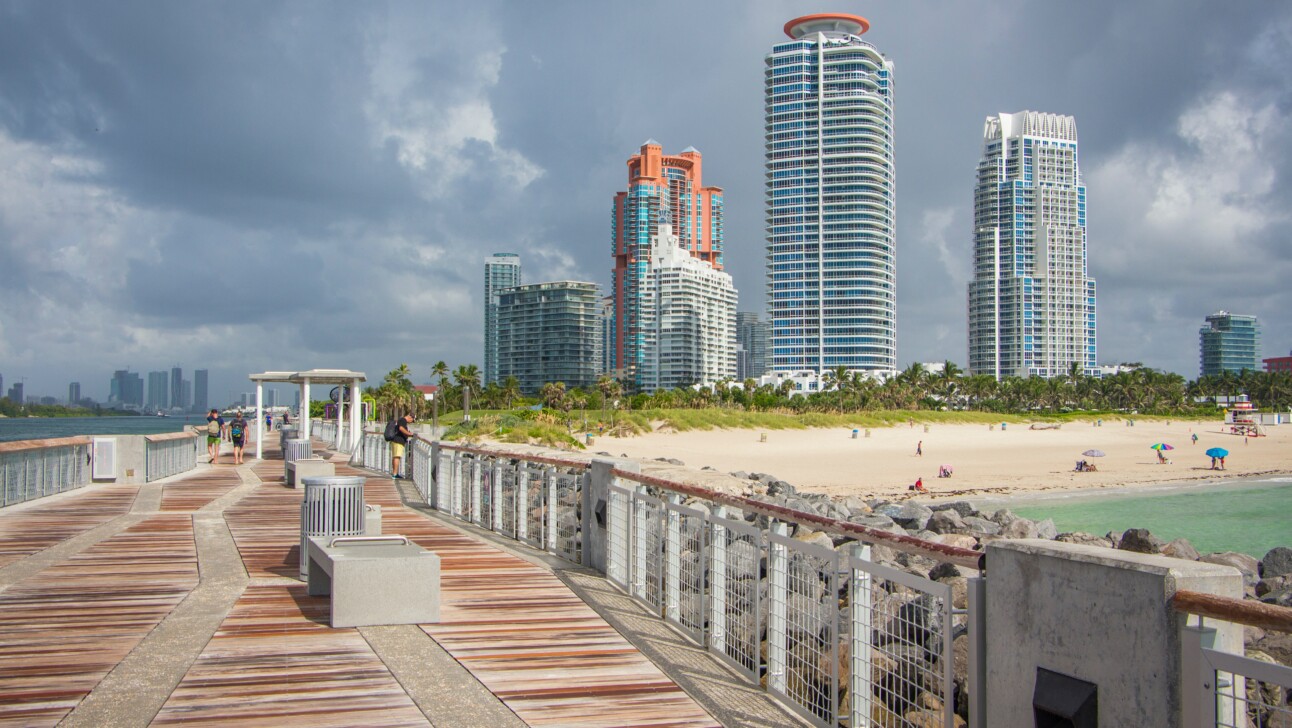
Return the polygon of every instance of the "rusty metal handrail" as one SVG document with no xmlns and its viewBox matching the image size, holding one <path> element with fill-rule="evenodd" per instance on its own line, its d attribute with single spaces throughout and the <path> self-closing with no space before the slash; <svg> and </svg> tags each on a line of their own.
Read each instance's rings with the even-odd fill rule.
<svg viewBox="0 0 1292 728">
<path fill-rule="evenodd" d="M 71 447 L 91 444 L 91 436 L 73 436 L 72 437 L 37 439 L 13 441 L 0 443 L 0 454 L 11 452 L 61 447 Z"/>
<path fill-rule="evenodd" d="M 580 469 L 587 469 L 590 464 L 580 461 L 554 458 L 524 453 L 515 453 L 503 451 L 488 450 L 466 446 L 450 445 L 440 442 L 440 448 L 477 455 L 518 459 L 560 467 L 566 467 Z M 425 440 L 419 436 L 414 436 L 418 439 Z"/>
<path fill-rule="evenodd" d="M 1268 630 L 1292 633 L 1292 608 L 1278 606 L 1255 601 L 1222 596 L 1187 590 L 1179 590 L 1171 598 L 1171 607 L 1179 612 L 1218 619 Z"/>
<path fill-rule="evenodd" d="M 928 557 L 936 560 L 985 571 L 984 552 L 941 544 L 906 535 L 899 535 L 853 523 L 747 498 L 723 493 L 700 486 L 679 483 L 658 477 L 613 468 L 611 475 L 645 485 L 649 485 L 708 500 L 781 520 L 809 523 L 823 531 L 890 547 L 898 551 Z"/>
</svg>

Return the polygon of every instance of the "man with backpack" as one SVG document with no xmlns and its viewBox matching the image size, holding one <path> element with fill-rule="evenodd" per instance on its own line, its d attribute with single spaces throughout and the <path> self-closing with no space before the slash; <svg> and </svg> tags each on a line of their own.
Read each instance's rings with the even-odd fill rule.
<svg viewBox="0 0 1292 728">
<path fill-rule="evenodd" d="M 208 451 L 210 458 L 210 463 L 215 464 L 218 456 L 221 440 L 221 436 L 225 426 L 225 422 L 219 414 L 218 409 L 212 408 L 208 414 L 206 427 Z"/>
<path fill-rule="evenodd" d="M 407 427 L 414 419 L 412 414 L 407 414 L 393 419 L 387 424 L 384 434 L 384 439 L 390 443 L 392 462 L 392 473 L 394 479 L 403 479 L 400 468 L 407 443 L 412 434 Z"/>
<path fill-rule="evenodd" d="M 247 423 L 241 410 L 239 410 L 232 421 L 229 426 L 230 437 L 233 445 L 234 464 L 243 464 L 243 456 L 246 432 L 247 432 Z"/>
</svg>

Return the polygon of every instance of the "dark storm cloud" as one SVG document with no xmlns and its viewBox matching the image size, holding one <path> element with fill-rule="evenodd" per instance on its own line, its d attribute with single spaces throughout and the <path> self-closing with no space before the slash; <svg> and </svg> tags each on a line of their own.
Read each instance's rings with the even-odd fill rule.
<svg viewBox="0 0 1292 728">
<path fill-rule="evenodd" d="M 652 136 L 671 154 L 693 145 L 704 154 L 705 182 L 725 188 L 726 260 L 746 311 L 763 309 L 763 58 L 791 17 L 820 10 L 794 2 L 662 2 L 645 3 L 122 3 L 12 2 L 0 7 L 0 210 L 0 373 L 49 373 L 50 383 L 28 385 L 53 394 L 75 377 L 98 395 L 109 369 L 129 363 L 142 370 L 187 358 L 212 367 L 215 388 L 243 392 L 247 371 L 322 365 L 366 369 L 375 377 L 405 361 L 422 380 L 434 361 L 479 362 L 482 258 L 495 250 L 521 253 L 527 281 L 578 279 L 609 283 L 610 203 L 626 185 L 625 160 Z M 1008 2 L 855 4 L 827 8 L 869 16 L 869 40 L 896 62 L 898 193 L 898 362 L 965 357 L 965 286 L 970 270 L 970 204 L 984 116 L 1026 109 L 1076 115 L 1090 199 L 1090 268 L 1099 281 L 1100 360 L 1138 360 L 1193 375 L 1201 317 L 1220 307 L 1262 316 L 1268 356 L 1292 345 L 1288 322 L 1289 202 L 1292 10 L 1264 2 L 1228 6 L 1160 0 L 1060 4 L 1015 0 Z M 230 296 L 215 312 L 191 304 L 214 286 Z"/>
</svg>

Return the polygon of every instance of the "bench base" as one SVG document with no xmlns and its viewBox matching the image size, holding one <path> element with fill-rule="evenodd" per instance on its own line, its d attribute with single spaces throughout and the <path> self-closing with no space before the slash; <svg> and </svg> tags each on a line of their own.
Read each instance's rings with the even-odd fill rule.
<svg viewBox="0 0 1292 728">
<path fill-rule="evenodd" d="M 295 488 L 302 487 L 302 478 L 321 476 L 335 476 L 335 464 L 316 457 L 300 459 L 286 463 L 285 468 L 286 476 L 285 481 L 288 487 Z"/>
<path fill-rule="evenodd" d="M 335 628 L 382 625 L 435 623 L 440 621 L 440 560 L 437 555 L 413 544 L 377 543 L 355 543 L 329 547 L 330 537 L 308 539 L 308 594 L 315 596 L 331 595 L 331 626 Z"/>
</svg>

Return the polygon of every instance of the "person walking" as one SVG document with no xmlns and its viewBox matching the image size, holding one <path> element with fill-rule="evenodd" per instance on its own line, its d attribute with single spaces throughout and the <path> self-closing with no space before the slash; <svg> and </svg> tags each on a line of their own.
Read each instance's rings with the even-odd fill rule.
<svg viewBox="0 0 1292 728">
<path fill-rule="evenodd" d="M 212 408 L 208 414 L 206 427 L 208 452 L 210 458 L 209 462 L 214 465 L 217 461 L 221 441 L 221 437 L 225 427 L 225 423 L 223 419 L 219 414 L 218 409 Z"/>
<path fill-rule="evenodd" d="M 916 455 L 918 456 L 922 456 L 922 440 L 920 440 L 917 444 Z"/>
<path fill-rule="evenodd" d="M 234 463 L 235 465 L 243 463 L 243 458 L 246 432 L 248 428 L 247 423 L 241 410 L 239 410 L 229 425 L 229 432 L 233 447 Z"/>
<path fill-rule="evenodd" d="M 1198 436 L 1197 433 L 1193 433 L 1191 437 L 1192 442 L 1195 446 L 1198 440 Z"/>
<path fill-rule="evenodd" d="M 413 421 L 413 415 L 409 413 L 391 420 L 387 425 L 384 437 L 390 444 L 392 463 L 391 471 L 393 479 L 403 479 L 400 468 L 402 460 L 404 456 L 407 443 L 412 434 L 408 427 Z"/>
</svg>

